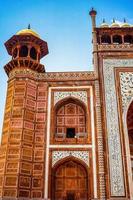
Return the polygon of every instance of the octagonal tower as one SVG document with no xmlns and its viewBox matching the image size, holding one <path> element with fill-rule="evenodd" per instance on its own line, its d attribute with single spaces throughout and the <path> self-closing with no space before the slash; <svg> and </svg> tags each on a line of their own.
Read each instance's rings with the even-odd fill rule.
<svg viewBox="0 0 133 200">
<path fill-rule="evenodd" d="M 8 52 L 12 57 L 11 61 L 4 66 L 4 68 L 9 78 L 8 81 L 6 102 L 4 120 L 2 134 L 2 142 L 0 150 L 0 195 L 2 199 L 8 198 L 12 199 L 21 198 L 43 198 L 44 178 L 44 161 L 45 141 L 44 143 L 45 131 L 46 99 L 47 87 L 45 83 L 40 82 L 30 75 L 36 74 L 36 76 L 45 72 L 44 65 L 40 64 L 40 59 L 48 54 L 48 50 L 47 43 L 40 38 L 38 34 L 29 28 L 22 30 L 15 35 L 10 38 L 5 44 L 6 48 Z M 17 76 L 18 72 L 21 74 Z"/>
</svg>

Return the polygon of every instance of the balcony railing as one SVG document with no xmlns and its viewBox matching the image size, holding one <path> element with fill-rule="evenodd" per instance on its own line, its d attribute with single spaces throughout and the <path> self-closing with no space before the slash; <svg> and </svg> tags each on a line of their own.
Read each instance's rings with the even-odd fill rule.
<svg viewBox="0 0 133 200">
<path fill-rule="evenodd" d="M 76 139 L 83 138 L 87 138 L 87 133 L 85 132 L 78 132 L 78 134 L 77 132 L 73 138 L 70 138 L 66 137 L 66 133 L 57 133 L 55 134 L 55 138 L 58 138 L 67 139 L 65 138 L 70 139 L 78 138 Z"/>
</svg>

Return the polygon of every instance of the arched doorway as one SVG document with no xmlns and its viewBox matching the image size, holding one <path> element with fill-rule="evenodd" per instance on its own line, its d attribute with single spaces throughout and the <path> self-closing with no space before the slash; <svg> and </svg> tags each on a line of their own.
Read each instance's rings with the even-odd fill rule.
<svg viewBox="0 0 133 200">
<path fill-rule="evenodd" d="M 53 172 L 53 176 L 52 191 L 53 196 L 52 200 L 87 200 L 88 198 L 88 174 L 85 167 L 77 162 L 73 160 L 68 160 L 64 162 L 56 167 Z"/>
<path fill-rule="evenodd" d="M 127 114 L 127 126 L 128 132 L 129 142 L 130 156 L 131 161 L 132 173 L 132 180 L 133 178 L 133 100 L 129 107 Z"/>
</svg>

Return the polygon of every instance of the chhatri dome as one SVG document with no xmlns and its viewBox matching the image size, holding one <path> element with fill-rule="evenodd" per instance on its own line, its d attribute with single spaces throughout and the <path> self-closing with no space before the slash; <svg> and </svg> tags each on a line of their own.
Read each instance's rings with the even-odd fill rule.
<svg viewBox="0 0 133 200">
<path fill-rule="evenodd" d="M 102 28 L 108 28 L 109 26 L 105 21 L 105 19 L 103 19 L 103 21 L 101 25 L 99 26 Z"/>
<path fill-rule="evenodd" d="M 29 24 L 27 29 L 23 29 L 17 32 L 16 35 L 32 35 L 36 37 L 40 38 L 39 34 L 35 32 L 35 31 L 30 28 L 30 24 Z"/>
<path fill-rule="evenodd" d="M 123 22 L 122 27 L 130 27 L 130 24 L 127 23 L 126 19 L 124 19 L 124 24 Z"/>
<path fill-rule="evenodd" d="M 111 24 L 112 25 L 110 26 L 116 28 L 121 26 L 114 20 L 116 19 L 113 19 L 113 23 Z"/>
</svg>

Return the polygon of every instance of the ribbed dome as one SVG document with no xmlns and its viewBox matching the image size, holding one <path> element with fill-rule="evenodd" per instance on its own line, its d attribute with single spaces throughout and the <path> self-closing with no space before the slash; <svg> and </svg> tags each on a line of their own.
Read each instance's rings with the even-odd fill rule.
<svg viewBox="0 0 133 200">
<path fill-rule="evenodd" d="M 40 38 L 39 34 L 34 31 L 35 30 L 29 29 L 23 29 L 19 31 L 15 34 L 18 35 L 32 35 L 36 37 Z"/>
</svg>

